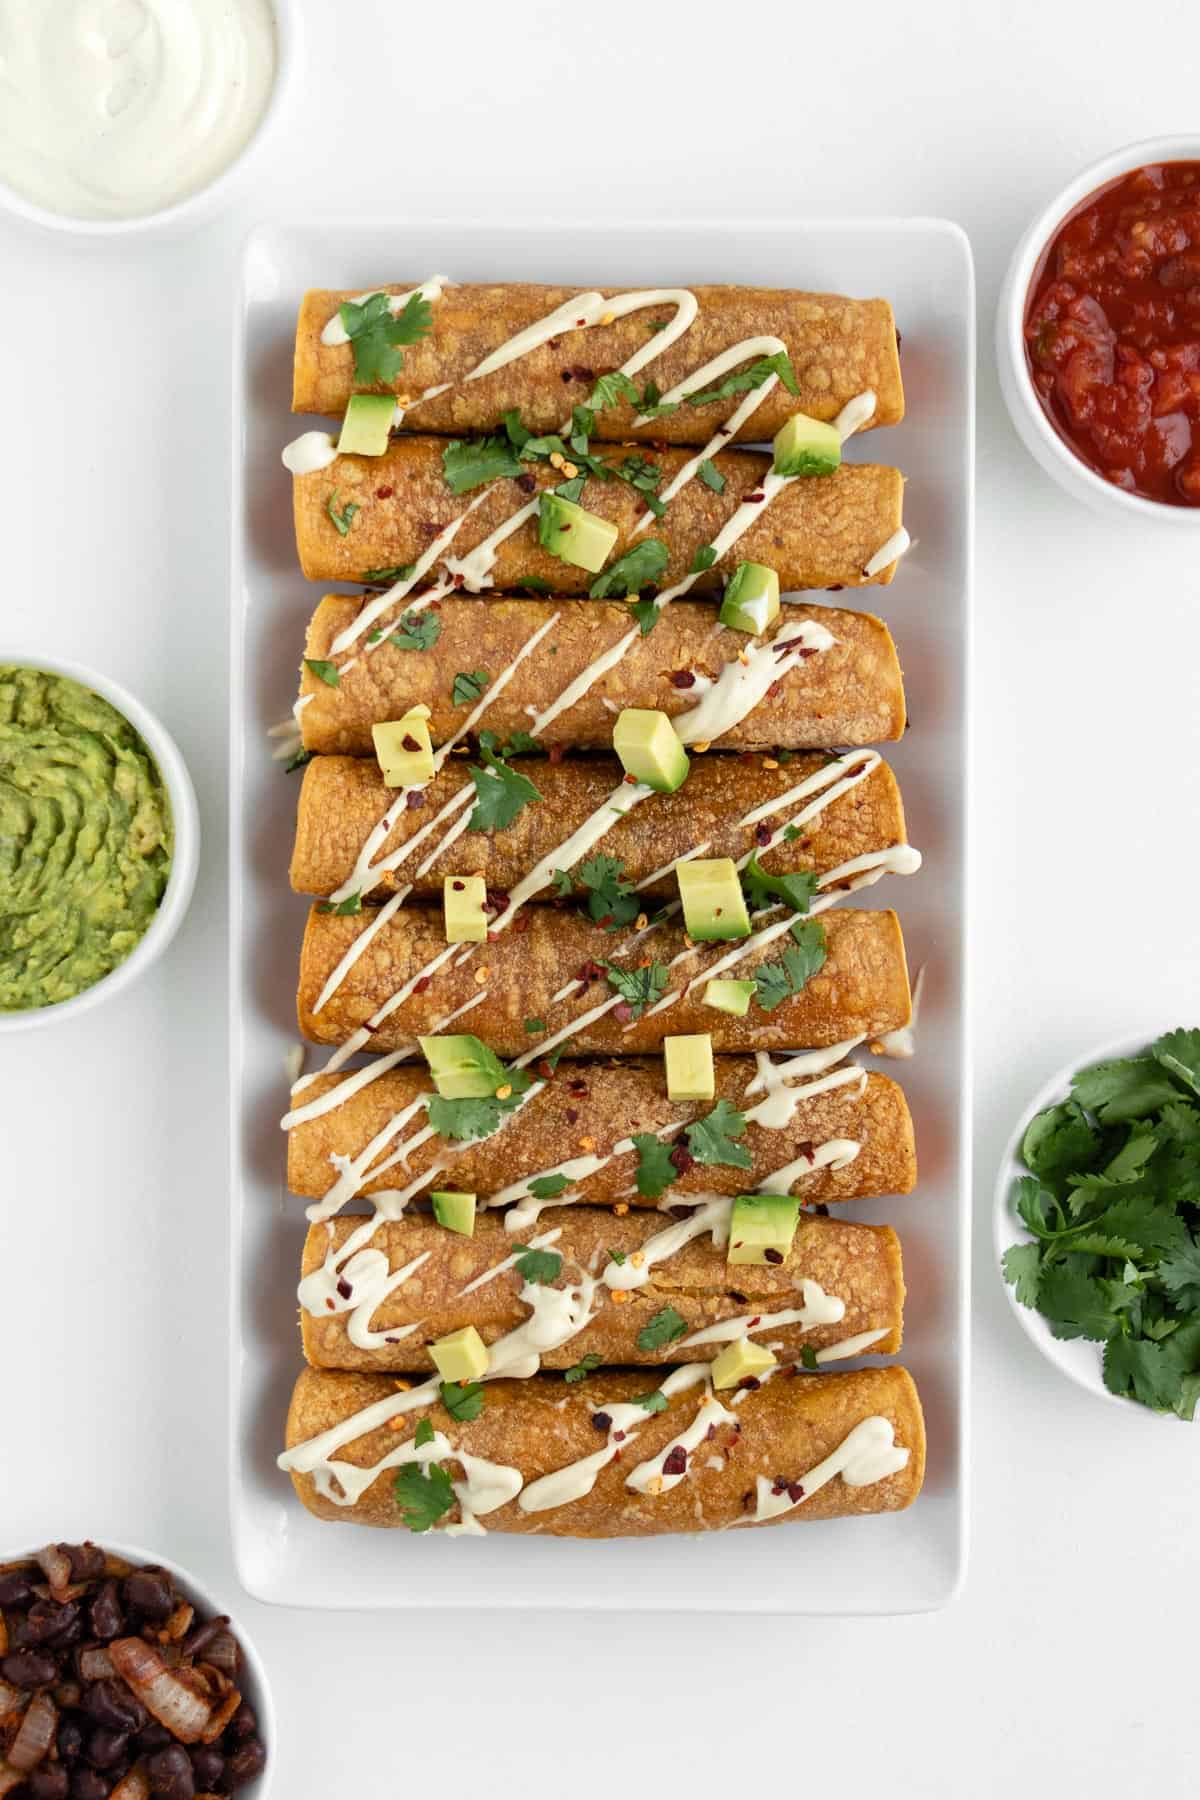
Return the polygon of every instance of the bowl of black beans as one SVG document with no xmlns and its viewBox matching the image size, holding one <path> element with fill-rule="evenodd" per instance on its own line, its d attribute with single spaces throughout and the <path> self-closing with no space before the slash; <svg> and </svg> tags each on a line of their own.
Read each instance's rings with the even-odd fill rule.
<svg viewBox="0 0 1200 1800">
<path fill-rule="evenodd" d="M 19 1800 L 208 1800 L 243 1793 L 264 1800 L 271 1703 L 258 1656 L 186 1573 L 130 1548 L 83 1544 L 57 1544 L 0 1563 L 0 1796 Z"/>
</svg>

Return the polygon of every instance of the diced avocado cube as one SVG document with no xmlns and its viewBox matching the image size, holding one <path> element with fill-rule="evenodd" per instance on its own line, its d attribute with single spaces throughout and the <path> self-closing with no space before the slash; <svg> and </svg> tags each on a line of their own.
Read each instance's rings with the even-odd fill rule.
<svg viewBox="0 0 1200 1800">
<path fill-rule="evenodd" d="M 600 572 L 617 539 L 618 531 L 616 526 L 559 495 L 542 492 L 539 509 L 539 543 L 562 560 L 592 573 Z"/>
<path fill-rule="evenodd" d="M 746 561 L 739 564 L 725 590 L 719 617 L 720 623 L 730 628 L 754 634 L 761 634 L 780 613 L 780 586 L 777 571 L 765 565 Z"/>
<path fill-rule="evenodd" d="M 841 463 L 841 439 L 834 426 L 802 414 L 794 414 L 776 434 L 774 441 L 773 472 L 783 476 L 824 476 L 833 473 Z"/>
<path fill-rule="evenodd" d="M 336 449 L 338 454 L 356 454 L 368 456 L 380 456 L 387 450 L 392 422 L 395 410 L 395 401 L 393 395 L 355 394 L 350 397 Z"/>
<path fill-rule="evenodd" d="M 473 1236 L 476 1211 L 476 1195 L 472 1193 L 448 1192 L 437 1191 L 430 1194 L 435 1220 L 445 1228 L 460 1235 Z"/>
<path fill-rule="evenodd" d="M 480 1098 L 492 1096 L 496 1089 L 496 1076 L 489 1069 L 490 1058 L 478 1038 L 470 1034 L 449 1034 L 441 1036 L 419 1037 L 420 1047 L 427 1061 L 439 1095 L 447 1099 Z"/>
<path fill-rule="evenodd" d="M 734 862 L 729 858 L 695 859 L 677 864 L 676 873 L 684 914 L 685 928 L 689 936 L 698 941 L 730 940 L 749 936 L 751 929 L 744 896 Z"/>
<path fill-rule="evenodd" d="M 432 779 L 435 772 L 433 751 L 427 719 L 415 708 L 400 720 L 372 725 L 372 734 L 377 757 L 386 785 L 395 788 L 422 784 Z"/>
<path fill-rule="evenodd" d="M 728 979 L 715 979 L 707 983 L 703 996 L 703 1004 L 741 1018 L 747 1014 L 756 990 L 756 983 L 748 980 Z"/>
<path fill-rule="evenodd" d="M 443 890 L 445 930 L 447 943 L 486 941 L 488 930 L 487 916 L 485 912 L 486 884 L 483 876 L 445 877 Z"/>
<path fill-rule="evenodd" d="M 799 1215 L 800 1200 L 786 1195 L 761 1194 L 737 1196 L 731 1210 L 729 1246 L 727 1258 L 728 1264 L 782 1264 L 790 1251 Z"/>
<path fill-rule="evenodd" d="M 760 1379 L 765 1372 L 777 1366 L 777 1360 L 770 1350 L 744 1337 L 728 1344 L 711 1364 L 711 1378 L 714 1389 L 727 1389 L 735 1387 L 748 1378 Z"/>
<path fill-rule="evenodd" d="M 626 772 L 655 791 L 665 793 L 674 792 L 684 783 L 689 771 L 689 757 L 666 714 L 658 710 L 626 708 L 618 716 L 614 727 L 613 746 Z"/>
<path fill-rule="evenodd" d="M 478 1380 L 485 1374 L 489 1365 L 489 1353 L 474 1325 L 465 1327 L 434 1342 L 429 1346 L 430 1354 L 443 1381 L 463 1383 Z"/>
<path fill-rule="evenodd" d="M 715 1079 L 711 1036 L 706 1033 L 699 1034 L 668 1036 L 664 1041 L 664 1052 L 668 1098 L 673 1101 L 712 1100 L 715 1096 Z"/>
</svg>

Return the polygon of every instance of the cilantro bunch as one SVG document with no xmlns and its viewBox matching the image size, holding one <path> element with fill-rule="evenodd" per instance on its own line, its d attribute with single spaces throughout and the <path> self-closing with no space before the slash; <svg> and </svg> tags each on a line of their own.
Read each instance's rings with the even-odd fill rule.
<svg viewBox="0 0 1200 1800">
<path fill-rule="evenodd" d="M 1021 1154 L 1030 1174 L 1015 1182 L 1011 1203 L 1034 1241 L 1011 1246 L 1003 1258 L 1004 1274 L 1022 1304 L 1042 1312 L 1059 1339 L 1084 1338 L 1103 1344 L 1103 1379 L 1111 1392 L 1191 1420 L 1200 1393 L 1200 1030 L 1175 1030 L 1158 1039 L 1141 1055 L 1085 1069 L 1073 1078 L 1071 1098 L 1038 1114 L 1026 1131 Z"/>
</svg>

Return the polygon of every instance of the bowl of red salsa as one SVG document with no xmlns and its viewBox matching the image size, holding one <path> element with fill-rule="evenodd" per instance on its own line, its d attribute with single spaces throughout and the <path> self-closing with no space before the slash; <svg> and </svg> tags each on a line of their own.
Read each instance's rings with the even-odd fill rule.
<svg viewBox="0 0 1200 1800">
<path fill-rule="evenodd" d="M 1033 456 L 1063 485 L 1087 503 L 1200 528 L 1200 138 L 1163 138 L 1128 146 L 1084 170 L 1036 219 L 1015 252 L 1003 287 L 997 321 L 997 347 L 1002 388 L 1014 423 Z"/>
</svg>

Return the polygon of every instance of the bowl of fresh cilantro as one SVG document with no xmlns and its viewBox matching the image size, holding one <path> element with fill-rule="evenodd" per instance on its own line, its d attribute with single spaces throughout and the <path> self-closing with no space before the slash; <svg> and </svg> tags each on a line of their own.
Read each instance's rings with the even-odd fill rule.
<svg viewBox="0 0 1200 1800">
<path fill-rule="evenodd" d="M 1012 1309 L 1034 1344 L 1063 1372 L 1091 1392 L 1117 1403 L 1131 1400 L 1166 1415 L 1192 1420 L 1200 1395 L 1200 1029 L 1175 1029 L 1149 1043 L 1142 1039 L 1109 1044 L 1054 1077 L 1032 1103 L 1014 1134 L 998 1175 L 994 1211 L 995 1244 Z"/>
</svg>

